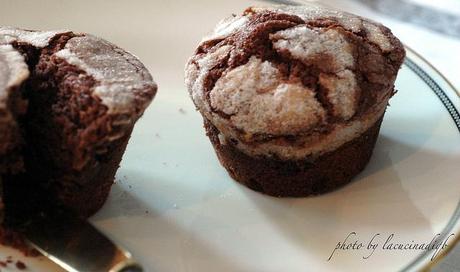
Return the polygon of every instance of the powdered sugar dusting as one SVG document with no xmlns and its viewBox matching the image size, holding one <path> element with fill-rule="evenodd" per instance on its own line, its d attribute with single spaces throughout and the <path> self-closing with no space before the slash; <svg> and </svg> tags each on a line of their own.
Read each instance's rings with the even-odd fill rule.
<svg viewBox="0 0 460 272">
<path fill-rule="evenodd" d="M 352 33 L 356 34 L 357 39 L 363 39 L 363 43 L 372 43 L 379 46 L 383 52 L 393 50 L 393 44 L 383 26 L 358 16 L 314 5 L 308 4 L 304 6 L 251 7 L 241 16 L 233 16 L 219 23 L 210 36 L 204 38 L 201 44 L 211 40 L 223 39 L 223 42 L 199 51 L 187 64 L 185 81 L 195 104 L 200 111 L 219 131 L 219 141 L 223 144 L 231 142 L 240 150 L 249 155 L 275 156 L 282 159 L 302 159 L 308 156 L 316 156 L 334 149 L 358 136 L 374 124 L 383 114 L 392 91 L 392 86 L 378 92 L 381 96 L 372 107 L 367 107 L 357 115 L 361 91 L 358 85 L 356 72 L 361 72 L 357 67 L 354 51 L 360 42 L 351 38 Z M 247 32 L 253 31 L 258 35 L 258 26 L 264 30 L 266 22 L 259 18 L 276 17 L 266 11 L 277 13 L 295 15 L 304 20 L 306 24 L 300 24 L 269 34 L 270 43 L 260 45 L 269 48 L 270 53 L 265 55 L 264 48 L 256 52 L 248 50 L 249 60 L 245 56 L 237 67 L 226 67 L 225 63 L 216 70 L 216 65 L 221 65 L 226 58 L 240 55 L 237 50 L 244 50 L 234 40 L 240 38 L 239 32 L 242 33 L 240 42 L 244 44 Z M 255 27 L 245 30 L 248 23 Z M 261 17 L 255 15 L 259 13 L 264 13 Z"/>
<path fill-rule="evenodd" d="M 388 38 L 381 30 L 377 25 L 364 21 L 363 24 L 365 31 L 366 29 L 367 37 L 368 39 L 380 47 L 382 51 L 387 52 L 394 48 L 393 47 L 390 42 Z"/>
<path fill-rule="evenodd" d="M 359 90 L 354 73 L 349 70 L 343 70 L 345 71 L 338 72 L 337 75 L 330 75 L 321 73 L 319 77 L 319 82 L 327 91 L 327 95 L 328 101 L 332 104 L 333 108 L 333 112 L 334 116 L 347 120 L 351 118 L 355 113 L 358 103 L 357 99 L 359 94 Z"/>
<path fill-rule="evenodd" d="M 357 137 L 363 133 L 382 117 L 386 108 L 389 97 L 388 95 L 382 102 L 374 106 L 374 108 L 360 119 L 354 119 L 348 122 L 335 124 L 328 134 L 312 134 L 298 137 L 298 142 L 303 144 L 294 145 L 280 144 L 276 140 L 268 141 L 258 144 L 247 144 L 241 141 L 238 141 L 237 145 L 239 149 L 248 154 L 253 156 L 268 155 L 274 154 L 281 159 L 292 160 L 302 159 L 308 156 L 316 157 L 333 150 Z"/>
<path fill-rule="evenodd" d="M 221 111 L 228 115 L 236 114 L 239 112 L 246 112 L 250 109 L 243 109 L 243 107 L 250 107 L 250 101 L 256 96 L 260 96 L 264 93 L 272 91 L 279 83 L 279 79 L 281 75 L 277 69 L 272 64 L 267 61 L 263 62 L 259 59 L 255 57 L 251 57 L 247 64 L 238 67 L 230 71 L 218 80 L 210 94 L 211 103 L 212 107 Z M 255 107 L 258 105 L 252 105 Z"/>
<path fill-rule="evenodd" d="M 265 11 L 267 10 L 295 15 L 301 18 L 307 22 L 309 21 L 321 19 L 330 19 L 335 21 L 344 28 L 352 32 L 357 33 L 365 29 L 369 40 L 379 46 L 384 51 L 388 51 L 394 49 L 387 36 L 384 35 L 381 30 L 382 25 L 372 21 L 353 14 L 328 8 L 317 4 L 312 4 L 306 3 L 301 6 L 290 6 L 282 5 L 267 7 L 256 7 L 251 9 L 257 12 Z"/>
<path fill-rule="evenodd" d="M 7 44 L 11 43 L 15 41 L 24 42 L 40 48 L 46 47 L 51 39 L 55 36 L 60 33 L 64 33 L 67 31 L 33 31 L 25 30 L 9 27 L 0 27 L 0 44 Z"/>
<path fill-rule="evenodd" d="M 329 55 L 333 61 L 334 69 L 327 72 L 334 72 L 336 75 L 321 74 L 319 78 L 319 83 L 328 90 L 327 95 L 328 100 L 333 106 L 333 115 L 347 120 L 352 117 L 355 112 L 357 104 L 356 98 L 358 94 L 358 88 L 354 73 L 350 69 L 354 68 L 354 58 L 352 54 L 352 47 L 341 33 L 332 29 L 325 31 L 316 28 L 312 29 L 306 26 L 298 26 L 272 34 L 270 37 L 273 42 L 273 47 L 279 51 L 285 50 L 289 51 L 291 55 L 307 64 L 318 56 Z"/>
<path fill-rule="evenodd" d="M 69 63 L 76 66 L 95 78 L 98 83 L 93 92 L 109 109 L 109 113 L 132 113 L 134 108 L 138 107 L 143 109 L 150 103 L 150 99 L 146 98 L 140 101 L 138 98 L 143 96 L 138 93 L 145 92 L 145 96 L 152 97 L 156 89 L 156 86 L 151 76 L 138 60 L 138 59 L 106 41 L 91 35 L 87 35 L 80 37 L 75 37 L 69 40 L 64 48 L 54 55 L 65 60 Z"/>
<path fill-rule="evenodd" d="M 301 6 L 296 6 L 278 5 L 267 7 L 254 7 L 251 9 L 257 12 L 267 11 L 272 11 L 280 13 L 284 13 L 294 15 L 299 17 L 308 22 L 308 21 L 320 19 L 332 19 L 336 21 L 348 30 L 355 32 L 359 32 L 362 27 L 362 18 L 358 16 L 348 13 L 328 8 L 317 4 L 312 4 L 306 3 Z"/>
<path fill-rule="evenodd" d="M 29 73 L 28 67 L 25 62 L 24 57 L 16 50 L 10 45 L 0 45 L 0 61 L 2 64 L 0 67 L 0 85 L 2 89 L 19 84 L 28 77 Z"/>
<path fill-rule="evenodd" d="M 0 45 L 0 156 L 5 156 L 10 150 L 8 146 L 13 142 L 17 141 L 17 132 L 19 129 L 17 123 L 15 122 L 13 114 L 8 107 L 9 97 L 14 91 L 20 91 L 20 89 L 14 87 L 20 86 L 29 76 L 29 71 L 23 56 L 10 45 Z"/>
<path fill-rule="evenodd" d="M 204 101 L 204 80 L 210 70 L 216 66 L 221 60 L 228 56 L 230 52 L 232 47 L 228 45 L 218 48 L 216 51 L 208 53 L 208 54 L 201 58 L 195 63 L 191 59 L 188 63 L 186 67 L 186 74 L 185 81 L 193 100 L 198 108 L 202 108 L 210 111 L 209 105 Z"/>
<path fill-rule="evenodd" d="M 354 59 L 351 53 L 352 49 L 350 45 L 340 33 L 336 30 L 331 29 L 324 32 L 318 29 L 311 29 L 304 25 L 303 25 L 276 32 L 276 33 L 269 36 L 272 41 L 275 49 L 280 51 L 284 50 L 288 50 L 292 56 L 306 63 L 319 54 L 326 54 L 333 57 L 336 71 L 340 71 L 345 69 L 354 65 Z"/>
<path fill-rule="evenodd" d="M 282 79 L 280 72 L 267 61 L 263 62 L 255 57 L 251 57 L 248 63 L 231 70 L 217 81 L 210 95 L 212 107 L 229 115 L 231 123 L 237 128 L 245 131 L 248 136 L 259 133 L 266 133 L 274 135 L 279 135 L 298 132 L 304 130 L 308 130 L 325 119 L 325 111 L 315 97 L 315 93 L 300 83 L 285 83 Z"/>
<path fill-rule="evenodd" d="M 0 108 L 4 108 L 7 101 L 8 95 L 8 91 L 11 87 L 15 86 L 19 86 L 22 82 L 26 80 L 29 75 L 29 71 L 23 56 L 10 45 L 0 45 Z"/>
</svg>

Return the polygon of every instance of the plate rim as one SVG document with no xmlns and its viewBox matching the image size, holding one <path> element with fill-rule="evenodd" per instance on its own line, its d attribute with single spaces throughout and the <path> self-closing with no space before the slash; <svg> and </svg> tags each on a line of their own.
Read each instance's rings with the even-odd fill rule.
<svg viewBox="0 0 460 272">
<path fill-rule="evenodd" d="M 445 93 L 441 86 L 421 67 L 417 63 L 413 61 L 406 55 L 403 65 L 407 67 L 421 79 L 436 95 L 448 112 L 460 133 L 460 119 L 459 111 L 451 101 L 449 97 Z M 424 263 L 429 252 L 428 251 L 420 254 L 413 260 L 399 271 L 404 272 L 419 269 L 416 271 L 431 271 L 433 267 L 446 257 L 456 245 L 460 244 L 460 236 L 457 236 L 452 243 L 447 245 L 447 248 L 440 252 L 432 261 Z M 421 62 L 425 64 L 434 73 L 438 75 L 441 79 L 453 92 L 460 99 L 460 89 L 457 89 L 449 79 L 424 57 L 406 44 L 403 45 L 407 53 L 408 52 Z M 455 229 L 456 225 L 460 223 L 460 199 L 451 217 L 442 231 L 442 238 L 445 238 L 447 234 Z M 298 0 L 263 0 L 263 2 L 269 2 L 277 4 L 294 5 L 301 5 L 305 4 Z M 450 105 L 452 110 L 457 113 L 453 115 L 448 105 Z"/>
<path fill-rule="evenodd" d="M 441 78 L 441 79 L 453 92 L 460 99 L 460 89 L 458 89 L 432 64 L 420 54 L 410 47 L 406 45 L 404 45 L 406 51 L 409 52 L 412 56 L 406 56 L 403 64 L 419 77 L 435 94 L 451 117 L 460 134 L 460 111 L 446 94 L 444 90 L 432 76 L 421 67 L 412 58 L 416 59 L 425 65 Z M 414 259 L 400 270 L 401 272 L 412 271 L 430 271 L 448 255 L 456 246 L 460 244 L 460 236 L 458 236 L 450 243 L 446 245 L 448 246 L 429 262 L 427 258 L 431 252 L 428 251 L 422 252 Z M 449 233 L 456 231 L 457 226 L 460 221 L 460 198 L 452 215 L 441 232 L 440 238 L 445 239 Z"/>
</svg>

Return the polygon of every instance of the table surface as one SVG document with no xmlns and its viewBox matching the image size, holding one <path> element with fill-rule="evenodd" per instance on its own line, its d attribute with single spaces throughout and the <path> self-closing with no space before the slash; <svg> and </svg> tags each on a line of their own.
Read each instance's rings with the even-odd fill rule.
<svg viewBox="0 0 460 272">
<path fill-rule="evenodd" d="M 152 73 L 160 87 L 159 96 L 164 89 L 170 92 L 186 92 L 183 83 L 183 74 L 176 72 L 183 69 L 185 63 L 199 41 L 212 27 L 208 22 L 216 22 L 232 13 L 239 13 L 248 6 L 265 4 L 260 1 L 233 0 L 229 1 L 202 0 L 190 1 L 186 0 L 128 1 L 111 1 L 109 5 L 108 1 L 66 1 L 56 0 L 34 1 L 3 0 L 0 11 L 0 25 L 15 26 L 30 29 L 68 29 L 95 34 L 113 42 L 138 56 Z M 379 14 L 358 1 L 344 0 L 326 0 L 321 3 L 372 18 L 385 24 L 407 45 L 422 55 L 452 82 L 455 87 L 460 88 L 460 81 L 458 65 L 460 61 L 460 40 L 450 36 L 439 34 L 416 25 L 402 22 Z M 460 246 L 456 247 L 436 271 L 460 271 Z"/>
</svg>

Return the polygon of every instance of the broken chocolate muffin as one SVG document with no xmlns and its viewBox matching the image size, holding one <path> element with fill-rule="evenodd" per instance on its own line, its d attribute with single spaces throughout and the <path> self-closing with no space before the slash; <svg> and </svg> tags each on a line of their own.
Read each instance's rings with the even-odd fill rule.
<svg viewBox="0 0 460 272">
<path fill-rule="evenodd" d="M 16 217 L 17 209 L 32 209 L 43 202 L 54 204 L 74 212 L 83 217 L 88 217 L 97 211 L 106 200 L 134 125 L 154 97 L 157 87 L 148 71 L 137 58 L 113 44 L 92 35 L 67 31 L 32 31 L 0 26 L 0 172 L 6 213 Z"/>
<path fill-rule="evenodd" d="M 197 108 L 203 116 L 205 128 L 220 161 L 234 179 L 257 191 L 276 196 L 304 196 L 331 191 L 347 183 L 364 168 L 370 159 L 389 98 L 393 95 L 396 76 L 405 56 L 403 45 L 387 28 L 380 24 L 358 16 L 312 5 L 299 6 L 251 7 L 241 15 L 228 18 L 219 23 L 212 34 L 204 38 L 186 66 L 186 85 Z"/>
</svg>

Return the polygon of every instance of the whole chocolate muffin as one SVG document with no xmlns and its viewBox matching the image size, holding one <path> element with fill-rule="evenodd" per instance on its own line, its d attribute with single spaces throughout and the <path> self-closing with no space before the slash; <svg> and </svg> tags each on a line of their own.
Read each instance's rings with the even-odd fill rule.
<svg viewBox="0 0 460 272">
<path fill-rule="evenodd" d="M 148 71 L 137 58 L 120 48 L 104 40 L 88 34 L 65 31 L 33 31 L 4 27 L 0 27 L 0 178 L 3 182 L 4 198 L 7 214 L 17 214 L 16 209 L 23 208 L 31 210 L 33 201 L 55 203 L 84 217 L 89 216 L 98 210 L 106 200 L 134 125 L 154 97 L 157 87 Z"/>
<path fill-rule="evenodd" d="M 406 55 L 403 46 L 387 27 L 355 15 L 311 5 L 307 6 L 280 6 L 259 8 L 255 7 L 249 8 L 240 16 L 233 16 L 219 23 L 211 35 L 203 39 L 195 53 L 186 66 L 186 85 L 197 108 L 203 116 L 205 128 L 221 163 L 233 178 L 253 189 L 273 196 L 305 196 L 330 191 L 351 181 L 365 166 L 370 159 L 389 98 L 393 95 L 396 75 Z"/>
</svg>

